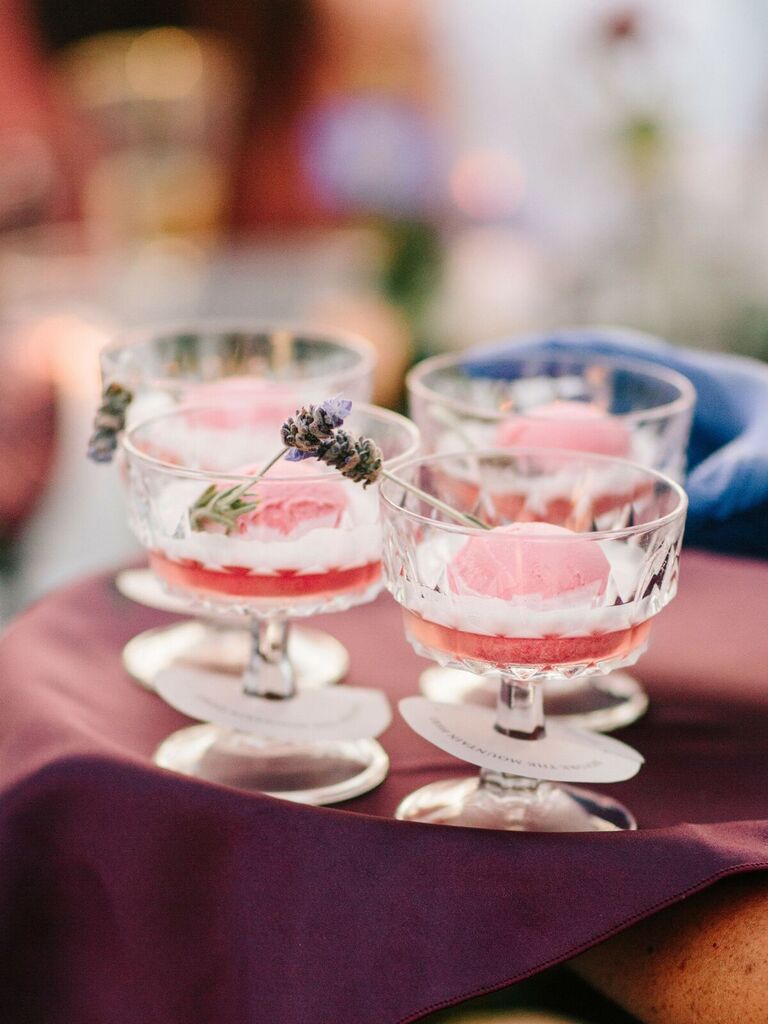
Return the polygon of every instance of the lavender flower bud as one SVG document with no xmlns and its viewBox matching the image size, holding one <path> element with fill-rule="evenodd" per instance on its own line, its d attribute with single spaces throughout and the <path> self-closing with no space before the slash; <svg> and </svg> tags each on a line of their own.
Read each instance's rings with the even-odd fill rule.
<svg viewBox="0 0 768 1024">
<path fill-rule="evenodd" d="M 117 436 L 125 428 L 126 411 L 133 398 L 132 393 L 117 382 L 111 382 L 104 391 L 102 403 L 94 416 L 94 433 L 90 439 L 87 454 L 92 461 L 103 463 L 110 462 L 117 445 Z"/>
<path fill-rule="evenodd" d="M 108 406 L 112 409 L 127 408 L 133 398 L 133 393 L 117 382 L 111 382 L 104 391 L 104 406 Z"/>
<path fill-rule="evenodd" d="M 94 418 L 94 427 L 96 431 L 118 432 L 123 429 L 124 425 L 125 417 L 117 413 L 109 412 L 101 408 L 96 414 Z"/>
<path fill-rule="evenodd" d="M 91 439 L 87 451 L 88 458 L 97 463 L 107 463 L 111 461 L 117 445 L 117 440 L 116 436 L 110 433 L 95 433 Z"/>
<path fill-rule="evenodd" d="M 345 419 L 350 413 L 352 409 L 352 400 L 343 399 L 341 396 L 336 396 L 321 403 L 320 407 L 333 423 L 334 427 L 338 427 L 342 425 Z"/>
<path fill-rule="evenodd" d="M 354 482 L 362 482 L 365 487 L 379 479 L 382 469 L 382 453 L 371 439 L 354 437 L 346 431 L 337 430 L 332 439 L 324 443 L 317 455 L 318 460 L 338 470 L 341 474 Z"/>
<path fill-rule="evenodd" d="M 292 448 L 285 457 L 285 461 L 290 462 L 296 462 L 311 458 L 316 458 L 316 453 L 312 451 L 301 451 L 296 448 Z"/>
<path fill-rule="evenodd" d="M 287 447 L 314 454 L 320 444 L 332 438 L 334 431 L 343 421 L 344 416 L 351 410 L 351 402 L 335 397 L 319 405 L 309 405 L 298 410 L 294 416 L 287 419 L 282 426 L 281 433 L 283 444 Z"/>
</svg>

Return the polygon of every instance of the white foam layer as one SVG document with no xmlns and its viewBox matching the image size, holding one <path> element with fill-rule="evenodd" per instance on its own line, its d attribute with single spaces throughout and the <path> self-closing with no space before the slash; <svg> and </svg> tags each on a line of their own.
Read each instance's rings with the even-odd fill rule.
<svg viewBox="0 0 768 1024">
<path fill-rule="evenodd" d="M 553 636 L 576 637 L 621 630 L 639 624 L 658 612 L 674 594 L 674 586 L 661 593 L 657 588 L 647 599 L 631 600 L 640 583 L 647 559 L 644 553 L 617 541 L 598 542 L 612 566 L 604 595 L 597 596 L 593 586 L 572 590 L 555 598 L 544 598 L 528 595 L 512 599 L 455 594 L 448 589 L 445 567 L 465 542 L 462 536 L 445 534 L 423 543 L 416 553 L 419 582 L 399 577 L 390 584 L 397 601 L 425 619 L 447 627 L 483 635 L 516 638 L 539 638 Z M 616 600 L 629 602 L 616 605 Z"/>
<path fill-rule="evenodd" d="M 443 426 L 435 445 L 435 451 L 441 453 L 455 452 L 459 450 L 475 450 L 512 448 L 512 445 L 499 445 L 496 438 L 500 423 L 468 419 L 457 419 L 454 426 Z M 624 458 L 642 465 L 653 466 L 656 461 L 658 438 L 651 428 L 641 425 L 630 431 L 630 449 Z"/>
<path fill-rule="evenodd" d="M 233 466 L 264 463 L 280 449 L 280 420 L 273 417 L 263 424 L 255 422 L 247 427 L 227 430 L 214 426 L 208 427 L 198 419 L 193 427 L 181 415 L 168 418 L 149 441 L 146 435 L 141 438 L 140 448 L 160 460 L 172 462 L 182 452 L 184 465 L 216 472 L 225 472 Z M 169 396 L 150 395 L 146 404 L 141 398 L 139 412 L 135 416 L 135 422 L 139 423 L 150 415 L 169 410 L 159 400 L 169 400 Z M 154 412 L 148 411 L 155 404 Z"/>
<path fill-rule="evenodd" d="M 458 463 L 444 471 L 462 481 L 479 487 L 492 499 L 493 494 L 508 497 L 518 494 L 525 496 L 527 508 L 534 513 L 544 514 L 549 503 L 558 499 L 572 499 L 581 493 L 589 494 L 591 498 L 631 495 L 639 482 L 637 469 L 619 464 L 603 466 L 596 463 L 591 467 L 565 466 L 557 472 L 528 477 L 511 471 L 495 470 L 490 465 L 479 472 L 472 470 L 462 473 Z M 455 452 L 460 449 L 477 450 L 501 448 L 495 441 L 497 425 L 467 420 L 462 422 L 460 430 L 446 432 L 439 435 L 436 446 L 437 453 Z M 657 461 L 657 438 L 649 432 L 637 429 L 631 433 L 631 449 L 626 457 L 629 461 L 647 466 L 654 466 Z"/>
<path fill-rule="evenodd" d="M 593 507 L 602 498 L 617 498 L 622 501 L 631 499 L 641 479 L 636 468 L 617 461 L 615 465 L 567 466 L 557 472 L 549 472 L 528 477 L 485 465 L 481 471 L 460 472 L 456 466 L 445 474 L 479 489 L 481 496 L 476 505 L 493 512 L 495 498 L 508 501 L 516 497 L 523 497 L 526 509 L 533 514 L 545 517 L 552 501 L 563 499 L 574 503 L 574 508 L 578 510 L 583 503 L 585 510 Z"/>
<path fill-rule="evenodd" d="M 153 548 L 173 560 L 191 559 L 212 570 L 235 566 L 247 568 L 255 575 L 267 575 L 290 570 L 302 575 L 362 566 L 380 560 L 382 545 L 377 486 L 364 489 L 358 484 L 345 484 L 348 502 L 337 527 L 320 526 L 292 539 L 272 532 L 267 540 L 210 532 L 193 532 L 189 526 L 188 509 L 206 486 L 199 481 L 176 481 L 166 487 L 163 493 L 153 504 L 152 512 L 155 528 L 149 541 Z"/>
</svg>

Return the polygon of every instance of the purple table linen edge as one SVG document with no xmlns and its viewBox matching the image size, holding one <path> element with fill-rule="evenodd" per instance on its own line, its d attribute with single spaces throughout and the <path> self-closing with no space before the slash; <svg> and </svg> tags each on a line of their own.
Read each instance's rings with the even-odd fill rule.
<svg viewBox="0 0 768 1024">
<path fill-rule="evenodd" d="M 127 603 L 102 576 L 52 594 L 15 622 L 0 642 L 0 1020 L 78 1024 L 207 1024 L 284 1024 L 404 1024 L 434 1010 L 503 986 L 557 963 L 728 874 L 768 868 L 768 751 L 763 673 L 768 657 L 764 624 L 768 594 L 768 564 L 688 552 L 683 561 L 680 596 L 660 618 L 639 671 L 652 691 L 652 713 L 621 735 L 647 755 L 647 765 L 631 782 L 607 788 L 638 812 L 641 832 L 597 835 L 529 835 L 427 826 L 390 820 L 392 810 L 403 794 L 432 779 L 471 772 L 395 722 L 381 740 L 392 758 L 392 773 L 380 788 L 339 808 L 309 808 L 178 777 L 153 767 L 148 757 L 160 738 L 188 721 L 128 680 L 119 660 L 123 643 L 142 629 L 174 619 Z M 415 691 L 423 663 L 404 643 L 398 609 L 385 596 L 371 606 L 317 621 L 351 648 L 351 682 L 386 687 L 392 699 Z"/>
</svg>

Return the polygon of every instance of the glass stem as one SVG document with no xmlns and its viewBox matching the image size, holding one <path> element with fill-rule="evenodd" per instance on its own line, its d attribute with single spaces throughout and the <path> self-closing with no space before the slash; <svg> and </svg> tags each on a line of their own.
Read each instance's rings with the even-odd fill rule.
<svg viewBox="0 0 768 1024">
<path fill-rule="evenodd" d="M 545 723 L 543 703 L 543 688 L 540 683 L 521 682 L 502 675 L 500 679 L 499 692 L 497 700 L 495 729 L 501 733 L 521 739 L 538 739 L 545 734 Z"/>
<path fill-rule="evenodd" d="M 254 622 L 251 628 L 252 640 L 250 656 L 244 675 L 244 693 L 269 699 L 287 699 L 293 697 L 296 691 L 294 669 L 289 660 L 287 650 L 290 622 L 282 619 L 267 619 Z"/>
<path fill-rule="evenodd" d="M 496 710 L 495 729 L 505 735 L 519 739 L 535 740 L 545 736 L 545 722 L 543 704 L 543 686 L 539 683 L 521 682 L 502 675 L 500 679 Z M 539 781 L 483 767 L 480 773 L 480 786 L 496 791 L 525 792 L 533 793 L 541 786 Z"/>
</svg>

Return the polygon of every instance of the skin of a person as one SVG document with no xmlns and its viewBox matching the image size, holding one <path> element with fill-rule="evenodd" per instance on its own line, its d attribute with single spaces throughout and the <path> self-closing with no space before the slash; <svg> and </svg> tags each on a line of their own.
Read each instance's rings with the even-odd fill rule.
<svg viewBox="0 0 768 1024">
<path fill-rule="evenodd" d="M 645 1024 L 765 1024 L 768 1020 L 768 877 L 760 872 L 727 878 L 685 901 L 660 912 L 569 962 L 573 970 Z"/>
</svg>

